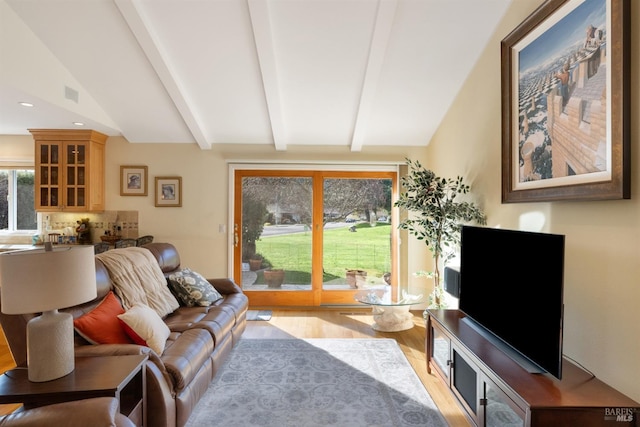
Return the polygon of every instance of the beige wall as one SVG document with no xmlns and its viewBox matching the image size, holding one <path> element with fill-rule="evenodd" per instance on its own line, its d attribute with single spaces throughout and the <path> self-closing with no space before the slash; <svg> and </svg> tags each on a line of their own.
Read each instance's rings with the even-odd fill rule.
<svg viewBox="0 0 640 427">
<path fill-rule="evenodd" d="M 534 229 L 566 235 L 564 353 L 582 364 L 603 380 L 636 400 L 640 402 L 640 315 L 638 309 L 640 301 L 640 202 L 638 190 L 638 168 L 640 153 L 637 149 L 640 136 L 640 120 L 638 116 L 640 94 L 638 77 L 640 50 L 633 48 L 631 93 L 632 199 L 619 201 L 501 204 L 501 168 L 500 41 L 540 4 L 542 0 L 520 0 L 512 4 L 488 48 L 484 52 L 431 143 L 427 153 L 430 167 L 443 176 L 463 175 L 470 180 L 474 194 L 478 196 L 488 215 L 488 225 L 519 229 Z M 640 46 L 640 4 L 633 1 L 632 6 L 632 46 Z M 491 267 L 497 275 L 500 270 L 500 253 L 496 252 L 496 265 Z M 540 293 L 540 309 L 544 311 L 544 294 Z M 490 278 L 486 286 L 490 291 Z"/>
</svg>

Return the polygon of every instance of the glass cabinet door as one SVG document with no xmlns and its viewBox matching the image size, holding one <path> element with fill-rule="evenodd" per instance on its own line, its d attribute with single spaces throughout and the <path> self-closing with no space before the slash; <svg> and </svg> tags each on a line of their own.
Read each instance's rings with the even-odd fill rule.
<svg viewBox="0 0 640 427">
<path fill-rule="evenodd" d="M 436 366 L 436 368 L 446 380 L 448 385 L 450 382 L 450 371 L 451 359 L 450 340 L 437 326 L 431 326 L 431 336 L 433 340 L 432 345 L 432 354 L 430 355 Z"/>
<path fill-rule="evenodd" d="M 36 195 L 36 205 L 42 207 L 58 207 L 61 201 L 59 196 L 60 186 L 59 176 L 61 169 L 59 152 L 60 146 L 55 143 L 50 144 L 41 144 L 38 146 L 39 160 L 39 167 L 36 171 L 39 184 L 39 190 Z"/>
<path fill-rule="evenodd" d="M 66 152 L 66 194 L 65 207 L 69 208 L 86 207 L 85 199 L 86 185 L 85 181 L 86 155 L 86 144 L 82 143 L 67 143 L 65 148 Z"/>
<path fill-rule="evenodd" d="M 492 382 L 485 378 L 483 382 L 484 386 L 484 398 L 483 402 L 485 427 L 524 427 L 525 419 L 525 412 L 521 409 Z"/>
</svg>

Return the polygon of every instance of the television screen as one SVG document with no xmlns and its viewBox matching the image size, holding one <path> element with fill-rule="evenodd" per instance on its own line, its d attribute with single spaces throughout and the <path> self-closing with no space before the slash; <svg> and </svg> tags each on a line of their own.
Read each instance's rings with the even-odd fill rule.
<svg viewBox="0 0 640 427">
<path fill-rule="evenodd" d="M 562 235 L 470 226 L 463 226 L 461 236 L 459 308 L 468 316 L 538 367 L 556 377 L 561 379 L 564 257 L 564 236 Z"/>
</svg>

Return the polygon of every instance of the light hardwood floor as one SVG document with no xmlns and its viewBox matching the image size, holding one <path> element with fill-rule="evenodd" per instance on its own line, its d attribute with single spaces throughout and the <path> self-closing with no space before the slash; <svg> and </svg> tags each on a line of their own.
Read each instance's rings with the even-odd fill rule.
<svg viewBox="0 0 640 427">
<path fill-rule="evenodd" d="M 370 309 L 348 308 L 333 308 L 309 309 L 272 309 L 272 318 L 268 321 L 249 321 L 243 337 L 248 338 L 392 338 L 396 340 L 427 390 L 451 427 L 470 427 L 471 425 L 448 390 L 436 376 L 427 373 L 425 351 L 425 325 L 421 311 L 414 311 L 414 328 L 406 331 L 387 333 L 374 331 L 371 327 L 373 320 Z M 0 373 L 15 366 L 3 335 L 0 341 Z M 0 405 L 0 414 L 11 413 L 17 405 Z"/>
<path fill-rule="evenodd" d="M 15 367 L 16 366 L 8 346 L 3 332 L 0 327 L 0 373 L 4 373 L 6 371 Z M 12 412 L 16 409 L 22 405 L 10 404 L 7 405 L 0 405 L 0 415 L 5 415 Z"/>
</svg>

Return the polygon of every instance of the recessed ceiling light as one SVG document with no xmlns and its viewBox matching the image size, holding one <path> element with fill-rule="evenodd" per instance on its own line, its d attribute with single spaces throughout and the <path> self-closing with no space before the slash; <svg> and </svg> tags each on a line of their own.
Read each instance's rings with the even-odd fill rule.
<svg viewBox="0 0 640 427">
<path fill-rule="evenodd" d="M 19 102 L 19 105 L 26 107 L 33 107 L 34 105 L 34 104 L 27 102 Z"/>
<path fill-rule="evenodd" d="M 84 123 L 82 122 L 73 122 L 74 125 L 79 126 L 84 126 Z"/>
</svg>

